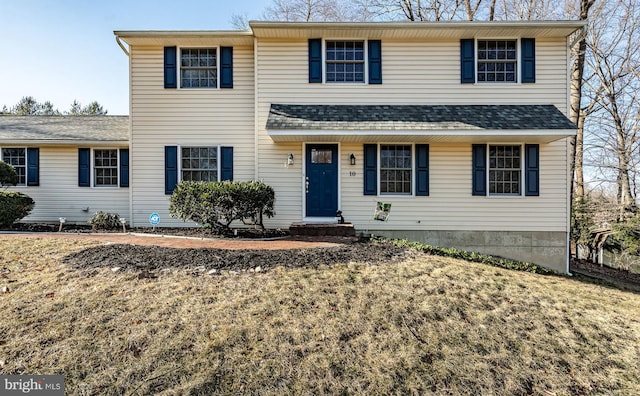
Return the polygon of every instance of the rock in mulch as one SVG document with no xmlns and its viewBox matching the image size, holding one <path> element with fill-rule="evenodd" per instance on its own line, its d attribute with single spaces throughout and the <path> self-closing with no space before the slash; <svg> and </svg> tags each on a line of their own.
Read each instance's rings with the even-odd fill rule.
<svg viewBox="0 0 640 396">
<path fill-rule="evenodd" d="M 119 267 L 122 271 L 156 271 L 169 268 L 176 268 L 212 274 L 218 273 L 223 270 L 239 272 L 243 271 L 264 272 L 279 266 L 290 268 L 308 267 L 312 268 L 339 263 L 356 262 L 370 264 L 402 260 L 407 254 L 407 250 L 388 243 L 372 242 L 368 243 L 358 243 L 322 248 L 278 250 L 234 250 L 201 248 L 197 249 L 180 249 L 164 247 L 116 244 L 94 247 L 72 254 L 64 258 L 65 263 L 75 268 L 84 270 Z"/>
</svg>

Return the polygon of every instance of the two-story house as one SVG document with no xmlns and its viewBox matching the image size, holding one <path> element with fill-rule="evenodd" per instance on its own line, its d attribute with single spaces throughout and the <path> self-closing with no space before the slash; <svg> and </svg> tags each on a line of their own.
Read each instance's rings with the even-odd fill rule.
<svg viewBox="0 0 640 396">
<path fill-rule="evenodd" d="M 296 222 L 334 222 L 337 209 L 357 230 L 386 236 L 402 237 L 538 263 L 562 272 L 568 271 L 570 140 L 576 128 L 568 119 L 569 36 L 585 24 L 577 21 L 538 21 L 534 22 L 323 23 L 250 22 L 250 31 L 115 31 L 116 39 L 130 58 L 130 133 L 128 167 L 129 222 L 135 226 L 149 225 L 149 213 L 158 212 L 165 227 L 185 225 L 168 214 L 169 196 L 180 180 L 263 180 L 276 191 L 276 216 L 266 221 L 266 226 L 286 228 Z M 373 219 L 378 201 L 392 205 L 386 221 Z"/>
</svg>

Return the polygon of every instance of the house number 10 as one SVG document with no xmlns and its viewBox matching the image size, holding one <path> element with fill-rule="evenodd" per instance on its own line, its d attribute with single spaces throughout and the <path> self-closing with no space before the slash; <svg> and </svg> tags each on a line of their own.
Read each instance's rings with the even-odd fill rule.
<svg viewBox="0 0 640 396">
<path fill-rule="evenodd" d="M 354 177 L 352 176 L 356 176 L 356 172 L 354 171 L 350 171 L 349 174 L 349 176 Z"/>
</svg>

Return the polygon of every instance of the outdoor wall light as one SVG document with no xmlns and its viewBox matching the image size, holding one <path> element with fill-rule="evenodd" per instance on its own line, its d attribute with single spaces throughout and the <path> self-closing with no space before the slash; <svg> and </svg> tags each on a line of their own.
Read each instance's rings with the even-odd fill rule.
<svg viewBox="0 0 640 396">
<path fill-rule="evenodd" d="M 356 165 L 356 158 L 354 154 L 352 153 L 351 152 L 349 159 L 350 157 L 350 164 L 352 165 Z"/>
<path fill-rule="evenodd" d="M 287 165 L 293 165 L 294 163 L 294 157 L 293 153 L 289 153 L 288 156 L 287 161 Z"/>
</svg>

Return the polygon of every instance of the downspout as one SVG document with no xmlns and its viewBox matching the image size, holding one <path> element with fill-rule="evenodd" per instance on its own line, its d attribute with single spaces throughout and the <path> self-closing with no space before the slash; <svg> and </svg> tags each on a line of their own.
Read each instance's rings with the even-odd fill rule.
<svg viewBox="0 0 640 396">
<path fill-rule="evenodd" d="M 119 36 L 116 35 L 115 38 L 117 43 L 122 50 L 129 58 L 130 54 L 128 50 L 123 44 L 120 39 Z"/>
<path fill-rule="evenodd" d="M 571 248 L 571 220 L 573 205 L 571 193 L 572 191 L 573 176 L 570 165 L 573 160 L 570 156 L 572 151 L 570 145 L 571 138 L 565 138 L 565 149 L 566 155 L 565 168 L 566 166 L 565 173 L 568 178 L 568 182 L 566 186 L 566 206 L 567 210 L 566 231 L 566 247 L 567 251 L 566 260 L 566 273 L 569 277 L 574 275 L 570 272 Z M 569 42 L 571 37 L 567 37 L 568 48 L 566 57 L 567 95 L 567 109 L 570 109 L 570 98 L 571 94 L 570 81 L 571 49 L 578 39 L 576 38 L 573 42 Z M 582 31 L 579 35 L 586 34 L 586 26 L 583 26 Z"/>
</svg>

